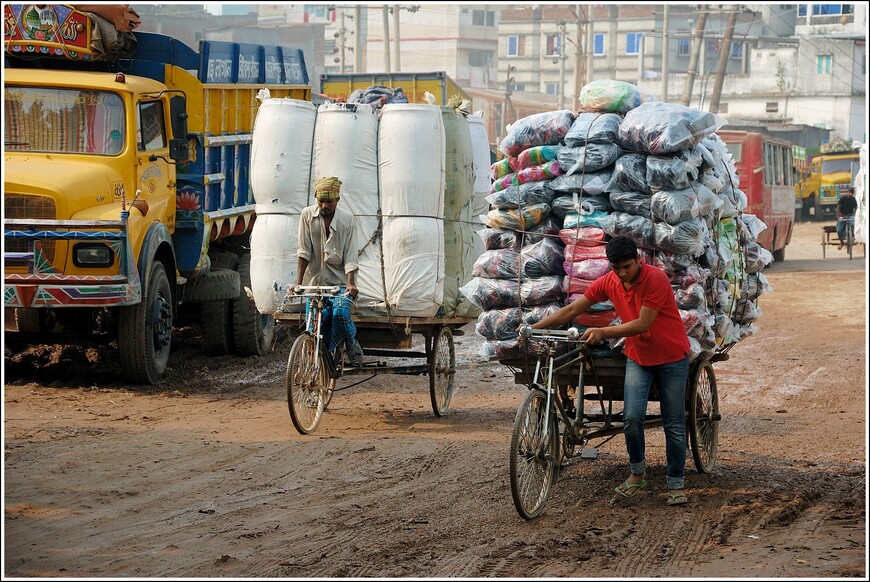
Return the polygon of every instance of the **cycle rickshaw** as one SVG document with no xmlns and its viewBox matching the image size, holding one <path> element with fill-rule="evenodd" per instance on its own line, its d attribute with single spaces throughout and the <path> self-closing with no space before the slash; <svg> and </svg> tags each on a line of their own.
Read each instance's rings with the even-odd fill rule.
<svg viewBox="0 0 870 582">
<path fill-rule="evenodd" d="M 279 310 L 275 315 L 277 322 L 291 325 L 291 334 L 295 333 L 296 337 L 290 351 L 285 378 L 289 411 L 294 426 L 300 434 L 309 434 L 316 429 L 335 391 L 350 388 L 356 384 L 337 389 L 335 381 L 345 376 L 370 376 L 361 382 L 381 374 L 417 375 L 428 374 L 430 398 L 433 412 L 437 418 L 447 413 L 454 389 L 455 365 L 454 335 L 463 335 L 459 328 L 475 319 L 462 317 L 353 316 L 357 331 L 357 338 L 368 362 L 357 368 L 347 365 L 343 344 L 332 353 L 324 346 L 323 309 L 327 298 L 339 296 L 340 286 L 302 286 L 294 297 L 303 300 L 306 307 L 304 312 L 286 312 Z M 385 360 L 370 361 L 374 358 L 408 358 L 426 360 L 421 364 L 392 364 Z M 411 351 L 414 334 L 423 335 L 425 351 Z"/>
<path fill-rule="evenodd" d="M 595 438 L 610 438 L 623 432 L 621 412 L 614 412 L 614 403 L 623 399 L 625 359 L 594 357 L 575 327 L 564 330 L 542 330 L 524 328 L 525 341 L 537 341 L 539 356 L 527 360 L 511 359 L 499 361 L 514 372 L 515 382 L 529 386 L 529 392 L 519 407 L 513 427 L 510 448 L 510 479 L 513 501 L 520 516 L 527 520 L 540 516 L 564 462 L 583 455 L 584 447 Z M 695 466 L 700 473 L 710 472 L 715 465 L 720 421 L 718 394 L 713 363 L 729 359 L 723 350 L 707 358 L 697 358 L 691 363 L 686 394 L 686 429 Z M 661 415 L 646 414 L 644 429 L 662 426 Z M 652 385 L 649 401 L 658 401 L 657 387 Z"/>
</svg>

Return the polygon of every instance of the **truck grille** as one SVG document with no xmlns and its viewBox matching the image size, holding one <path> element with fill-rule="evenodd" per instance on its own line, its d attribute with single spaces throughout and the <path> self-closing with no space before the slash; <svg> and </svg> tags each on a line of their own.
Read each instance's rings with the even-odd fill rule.
<svg viewBox="0 0 870 582">
<path fill-rule="evenodd" d="M 11 219 L 56 219 L 56 207 L 55 202 L 51 197 L 14 194 L 6 194 L 4 200 L 5 217 Z M 28 252 L 28 241 L 19 239 L 6 239 L 4 249 L 8 252 Z M 54 262 L 56 244 L 55 240 L 45 240 L 41 242 L 43 254 L 50 264 Z M 26 267 L 28 262 L 17 260 L 5 261 L 5 267 Z"/>
</svg>

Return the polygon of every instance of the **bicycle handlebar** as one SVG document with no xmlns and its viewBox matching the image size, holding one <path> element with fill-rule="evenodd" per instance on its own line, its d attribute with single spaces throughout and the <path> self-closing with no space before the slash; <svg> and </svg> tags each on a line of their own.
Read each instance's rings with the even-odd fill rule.
<svg viewBox="0 0 870 582">
<path fill-rule="evenodd" d="M 543 329 L 535 329 L 525 324 L 519 331 L 519 335 L 524 338 L 535 337 L 543 339 L 566 341 L 579 342 L 581 335 L 578 329 L 572 327 L 565 330 Z"/>
<path fill-rule="evenodd" d="M 302 285 L 292 288 L 291 292 L 294 296 L 301 297 L 337 296 L 340 295 L 341 287 L 337 285 L 329 286 L 300 286 Z"/>
</svg>

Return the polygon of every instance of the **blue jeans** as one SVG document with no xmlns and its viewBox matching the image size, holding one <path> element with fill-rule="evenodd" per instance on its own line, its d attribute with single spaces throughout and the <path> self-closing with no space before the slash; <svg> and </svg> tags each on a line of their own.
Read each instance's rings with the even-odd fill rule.
<svg viewBox="0 0 870 582">
<path fill-rule="evenodd" d="M 844 217 L 838 218 L 836 225 L 837 234 L 840 242 L 844 242 L 846 238 L 847 229 L 847 225 L 850 225 L 854 227 L 854 215 L 849 217 Z"/>
<path fill-rule="evenodd" d="M 624 431 L 631 474 L 639 475 L 646 471 L 645 454 L 644 425 L 650 388 L 655 379 L 658 388 L 663 424 L 666 439 L 667 479 L 668 490 L 684 489 L 685 462 L 687 447 L 685 420 L 685 393 L 689 370 L 688 357 L 676 362 L 652 366 L 642 366 L 627 358 L 624 386 Z"/>
</svg>

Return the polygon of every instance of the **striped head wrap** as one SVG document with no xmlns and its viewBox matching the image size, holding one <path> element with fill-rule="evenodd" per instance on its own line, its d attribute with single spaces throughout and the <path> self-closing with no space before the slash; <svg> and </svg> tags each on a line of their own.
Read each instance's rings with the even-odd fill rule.
<svg viewBox="0 0 870 582">
<path fill-rule="evenodd" d="M 316 199 L 338 199 L 340 196 L 341 181 L 336 177 L 322 177 L 316 181 L 314 191 Z"/>
</svg>

